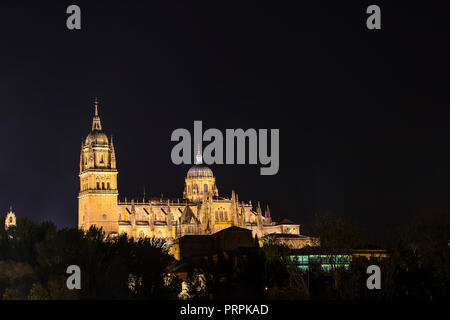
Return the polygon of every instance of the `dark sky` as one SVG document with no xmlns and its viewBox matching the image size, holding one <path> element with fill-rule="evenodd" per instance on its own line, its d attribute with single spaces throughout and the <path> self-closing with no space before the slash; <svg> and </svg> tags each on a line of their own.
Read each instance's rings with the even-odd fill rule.
<svg viewBox="0 0 450 320">
<path fill-rule="evenodd" d="M 328 210 L 340 216 L 355 219 L 374 232 L 399 223 L 425 208 L 448 209 L 450 205 L 449 98 L 449 26 L 447 9 L 431 3 L 390 2 L 310 1 L 293 6 L 289 2 L 235 1 L 203 1 L 194 3 L 183 1 L 2 1 L 0 7 L 0 211 L 3 216 L 11 203 L 18 217 L 25 216 L 37 221 L 52 220 L 60 227 L 76 226 L 80 142 L 90 131 L 94 96 L 98 96 L 104 132 L 114 135 L 119 173 L 119 194 L 141 196 L 144 184 L 149 195 L 181 196 L 187 165 L 175 166 L 170 162 L 170 133 L 177 128 L 186 128 L 193 132 L 193 120 L 202 120 L 204 128 L 280 128 L 280 172 L 274 176 L 259 176 L 259 165 L 212 166 L 220 193 L 228 197 L 234 188 L 242 199 L 269 203 L 275 220 L 287 217 L 303 224 L 312 219 L 314 210 Z M 77 3 L 82 9 L 82 31 L 69 31 L 66 27 L 66 7 Z M 382 30 L 371 31 L 366 28 L 366 7 L 374 3 L 380 5 L 382 12 Z"/>
</svg>

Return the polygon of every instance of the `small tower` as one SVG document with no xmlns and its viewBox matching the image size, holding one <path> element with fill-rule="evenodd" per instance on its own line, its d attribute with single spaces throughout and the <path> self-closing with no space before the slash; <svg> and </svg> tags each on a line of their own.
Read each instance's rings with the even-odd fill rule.
<svg viewBox="0 0 450 320">
<path fill-rule="evenodd" d="M 12 210 L 12 206 L 10 206 L 10 209 L 6 216 L 5 221 L 5 228 L 6 230 L 11 227 L 15 227 L 16 225 L 16 217 L 13 211 Z"/>
</svg>

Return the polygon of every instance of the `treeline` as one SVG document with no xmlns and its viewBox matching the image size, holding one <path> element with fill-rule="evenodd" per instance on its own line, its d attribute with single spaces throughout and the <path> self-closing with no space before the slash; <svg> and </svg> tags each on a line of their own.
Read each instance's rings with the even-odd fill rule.
<svg viewBox="0 0 450 320">
<path fill-rule="evenodd" d="M 264 247 L 251 248 L 219 253 L 194 264 L 178 263 L 188 273 L 188 280 L 183 283 L 165 268 L 174 266 L 174 259 L 169 253 L 165 241 L 154 239 L 142 239 L 135 241 L 122 236 L 110 241 L 105 241 L 103 232 L 92 227 L 86 234 L 76 228 L 57 230 L 54 224 L 46 222 L 37 224 L 27 219 L 18 219 L 16 228 L 5 230 L 0 227 L 0 298 L 5 299 L 230 299 L 273 299 L 400 300 L 405 299 L 432 300 L 447 299 L 450 286 L 450 222 L 448 214 L 433 210 L 418 215 L 407 224 L 394 232 L 387 232 L 375 242 L 379 248 L 387 249 L 391 257 L 377 261 L 369 261 L 363 258 L 353 259 L 348 270 L 337 268 L 327 271 L 312 265 L 309 271 L 301 271 L 292 257 L 292 251 L 269 237 L 264 239 Z M 321 243 L 319 250 L 310 248 L 314 254 L 350 254 L 353 249 L 373 248 L 374 240 L 368 240 L 366 233 L 353 222 L 325 213 L 318 213 L 313 221 L 305 227 L 308 235 L 320 237 Z M 81 290 L 68 290 L 66 286 L 66 270 L 69 265 L 78 265 L 82 271 Z M 367 267 L 375 263 L 381 267 L 381 290 L 369 290 L 366 285 Z"/>
<path fill-rule="evenodd" d="M 297 263 L 292 257 L 292 251 L 269 237 L 264 239 L 264 246 L 258 250 L 244 253 L 237 251 L 220 254 L 214 259 L 204 260 L 192 273 L 185 296 L 192 299 L 224 298 L 247 299 L 303 299 L 320 300 L 324 299 L 343 300 L 438 300 L 448 298 L 450 285 L 450 222 L 448 214 L 433 210 L 429 210 L 416 216 L 407 224 L 392 232 L 386 232 L 375 241 L 367 236 L 366 232 L 352 221 L 336 217 L 328 213 L 317 213 L 314 220 L 307 227 L 308 235 L 321 237 L 321 248 L 304 248 L 303 254 L 320 254 L 331 257 L 340 254 L 351 254 L 354 249 L 370 249 L 381 248 L 386 249 L 390 257 L 386 259 L 370 260 L 363 258 L 353 258 L 347 270 L 336 265 L 328 271 L 323 271 L 319 265 L 311 265 L 308 271 L 299 270 Z M 367 266 L 377 264 L 381 270 L 381 290 L 368 290 L 366 282 L 368 277 Z"/>
<path fill-rule="evenodd" d="M 107 299 L 172 298 L 176 298 L 179 288 L 166 286 L 163 282 L 163 275 L 165 267 L 172 262 L 173 258 L 169 255 L 164 241 L 153 239 L 141 239 L 137 241 L 121 236 L 111 241 L 104 241 L 104 233 L 100 230 L 93 228 L 85 233 L 75 228 L 58 230 L 53 223 L 45 222 L 38 224 L 26 219 L 17 219 L 17 226 L 6 230 L 0 227 L 0 299 L 7 299 Z M 81 290 L 68 290 L 66 283 L 67 276 L 66 271 L 69 265 L 78 265 L 81 270 Z M 5 221 L 0 221 L 3 227 Z"/>
</svg>

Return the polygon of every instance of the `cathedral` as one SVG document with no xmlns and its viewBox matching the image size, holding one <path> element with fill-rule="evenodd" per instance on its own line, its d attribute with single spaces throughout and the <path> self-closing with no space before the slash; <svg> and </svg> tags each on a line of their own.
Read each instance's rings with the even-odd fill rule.
<svg viewBox="0 0 450 320">
<path fill-rule="evenodd" d="M 279 234 L 300 235 L 300 226 L 286 219 L 278 223 L 273 221 L 268 207 L 263 211 L 259 203 L 254 208 L 251 201 L 245 202 L 239 199 L 238 195 L 234 190 L 229 197 L 220 196 L 212 169 L 202 163 L 202 156 L 199 149 L 196 158 L 196 162 L 187 172 L 185 179 L 183 196 L 179 198 L 154 198 L 137 200 L 129 199 L 119 199 L 118 184 L 118 173 L 115 150 L 112 137 L 108 137 L 103 131 L 101 121 L 98 112 L 98 103 L 96 99 L 91 131 L 81 144 L 80 165 L 79 177 L 80 181 L 78 225 L 80 229 L 87 230 L 91 226 L 102 227 L 106 234 L 111 237 L 124 233 L 133 238 L 153 237 L 171 239 L 176 239 L 185 235 L 205 235 L 212 234 L 229 227 L 235 226 L 251 230 L 254 237 L 260 238 L 268 234 Z"/>
</svg>

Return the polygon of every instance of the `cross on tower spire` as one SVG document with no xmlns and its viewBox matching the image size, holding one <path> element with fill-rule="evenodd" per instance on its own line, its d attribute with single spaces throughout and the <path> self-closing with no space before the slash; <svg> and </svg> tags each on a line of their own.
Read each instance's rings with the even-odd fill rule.
<svg viewBox="0 0 450 320">
<path fill-rule="evenodd" d="M 92 126 L 92 131 L 96 130 L 101 131 L 102 129 L 100 118 L 98 114 L 98 101 L 97 97 L 95 97 L 94 104 L 95 109 L 94 114 Z"/>
<path fill-rule="evenodd" d="M 98 100 L 96 96 L 95 99 L 94 103 L 95 107 L 95 116 L 98 116 Z"/>
</svg>

